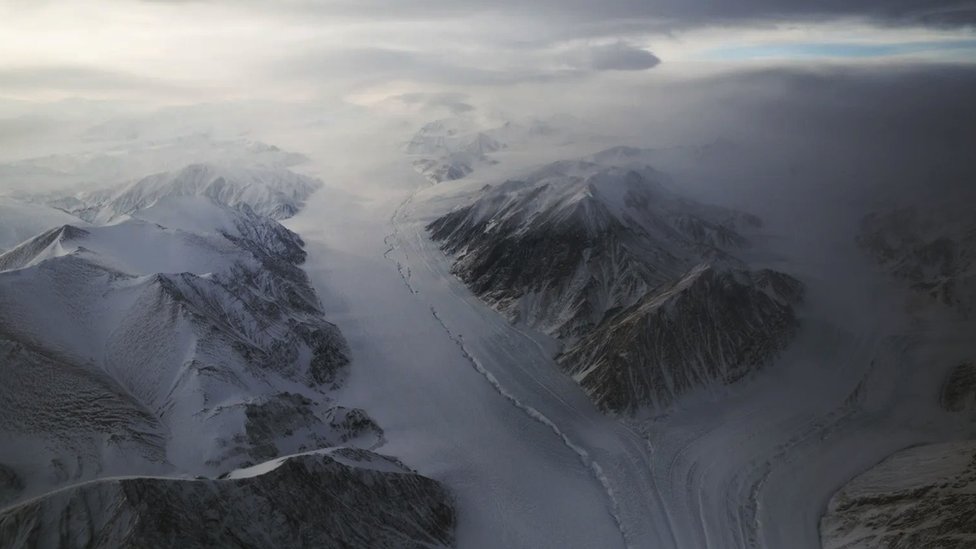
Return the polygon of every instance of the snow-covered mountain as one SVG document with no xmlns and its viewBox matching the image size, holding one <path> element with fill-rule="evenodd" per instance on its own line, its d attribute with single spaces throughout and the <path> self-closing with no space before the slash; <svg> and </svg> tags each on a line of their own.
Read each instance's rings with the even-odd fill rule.
<svg viewBox="0 0 976 549">
<path fill-rule="evenodd" d="M 472 121 L 461 118 L 436 120 L 422 126 L 404 146 L 405 152 L 409 154 L 428 155 L 436 155 L 444 153 L 467 153 L 473 156 L 478 157 L 503 149 L 507 145 L 492 137 L 489 131 L 481 131 L 476 124 Z"/>
<path fill-rule="evenodd" d="M 249 168 L 222 166 L 215 164 L 191 164 L 178 170 L 151 175 L 118 187 L 85 191 L 46 198 L 48 203 L 96 224 L 112 222 L 124 216 L 151 206 L 167 197 L 192 196 L 205 196 L 232 207 L 245 204 L 260 215 L 276 219 L 289 218 L 302 208 L 307 198 L 323 185 L 319 180 L 294 173 L 284 168 Z"/>
<path fill-rule="evenodd" d="M 506 144 L 491 136 L 488 132 L 480 130 L 478 124 L 472 120 L 464 118 L 453 118 L 434 121 L 422 126 L 403 147 L 407 154 L 419 157 L 413 163 L 415 170 L 433 183 L 460 179 L 470 174 L 479 164 L 490 163 L 489 154 L 506 148 Z"/>
<path fill-rule="evenodd" d="M 176 170 L 190 163 L 209 163 L 226 166 L 272 169 L 287 168 L 308 161 L 306 156 L 258 141 L 243 139 L 220 140 L 203 133 L 192 133 L 162 140 L 128 142 L 109 149 L 99 148 L 91 152 L 64 153 L 28 158 L 0 164 L 0 178 L 5 190 L 15 189 L 20 192 L 36 192 L 36 188 L 62 189 L 81 184 L 87 186 L 98 185 L 103 187 L 118 185 L 150 173 Z"/>
<path fill-rule="evenodd" d="M 331 392 L 342 384 L 349 360 L 344 339 L 334 325 L 325 320 L 316 295 L 300 266 L 305 257 L 302 239 L 273 220 L 257 214 L 245 201 L 233 209 L 204 195 L 154 196 L 151 207 L 134 211 L 114 224 L 101 226 L 64 225 L 45 232 L 0 255 L 0 349 L 5 367 L 0 371 L 0 429 L 6 442 L 0 449 L 3 502 L 16 503 L 62 487 L 113 476 L 162 476 L 197 475 L 209 478 L 281 456 L 335 446 L 376 447 L 384 433 L 365 411 L 340 405 Z M 450 540 L 453 522 L 449 498 L 429 481 L 406 471 L 362 472 L 353 464 L 338 465 L 325 458 L 304 458 L 279 469 L 266 480 L 231 482 L 146 479 L 93 482 L 0 513 L 3 540 L 26 539 L 24 547 L 46 546 L 49 525 L 66 525 L 70 540 L 96 539 L 104 547 L 119 541 L 156 546 L 156 515 L 146 515 L 146 505 L 158 505 L 172 513 L 172 518 L 197 517 L 218 503 L 232 508 L 241 525 L 257 522 L 263 504 L 292 496 L 304 477 L 281 480 L 284 470 L 318 477 L 330 493 L 337 486 L 349 508 L 377 506 L 376 513 L 358 520 L 389 522 L 379 509 L 407 507 L 403 520 L 411 525 L 376 541 L 397 546 Z M 310 540 L 338 540 L 339 545 L 357 542 L 359 534 L 330 521 L 309 533 Z M 219 538 L 200 538 L 201 522 L 178 526 L 199 547 Z M 286 527 L 268 535 L 284 542 L 299 533 Z M 370 500 L 398 494 L 403 502 L 392 504 Z M 78 504 L 85 510 L 85 524 L 73 521 Z M 418 492 L 397 494 L 416 484 Z M 367 463 L 381 458 L 363 453 Z"/>
<path fill-rule="evenodd" d="M 736 227 L 757 225 L 759 220 L 747 215 L 686 200 L 664 188 L 664 176 L 652 169 L 628 170 L 580 161 L 561 161 L 536 170 L 522 178 L 484 187 L 472 204 L 451 211 L 429 225 L 431 236 L 457 257 L 456 273 L 484 298 L 515 321 L 563 336 L 577 335 L 599 322 L 608 310 L 628 305 L 654 288 L 674 280 L 704 260 L 727 266 L 739 266 L 739 261 L 725 251 L 748 244 Z"/>
<path fill-rule="evenodd" d="M 821 521 L 822 542 L 825 549 L 857 548 L 874 549 L 902 549 L 929 547 L 971 547 L 976 545 L 976 442 L 967 441 L 918 446 L 901 451 L 849 482 L 831 499 L 826 513 Z"/>
<path fill-rule="evenodd" d="M 609 410 L 633 412 L 642 407 L 661 408 L 689 388 L 713 381 L 731 382 L 767 362 L 788 342 L 796 324 L 793 308 L 803 294 L 800 283 L 786 274 L 769 271 L 750 272 L 734 253 L 750 244 L 741 231 L 761 225 L 755 216 L 693 201 L 668 190 L 665 176 L 650 167 L 621 168 L 588 161 L 561 161 L 540 168 L 519 179 L 484 187 L 473 202 L 432 221 L 427 230 L 456 260 L 453 270 L 479 296 L 516 323 L 542 330 L 563 339 L 568 346 L 560 362 L 601 406 Z M 700 338 L 693 341 L 677 335 L 694 333 Z M 698 316 L 705 312 L 710 322 L 702 324 Z"/>
<path fill-rule="evenodd" d="M 608 148 L 592 155 L 587 159 L 597 163 L 622 167 L 640 166 L 649 164 L 658 165 L 669 165 L 676 160 L 701 162 L 714 165 L 720 165 L 727 164 L 737 156 L 742 154 L 742 147 L 735 142 L 725 139 L 717 139 L 699 144 L 675 146 L 660 148 L 645 148 L 622 145 Z"/>
<path fill-rule="evenodd" d="M 82 229 L 69 225 L 50 230 L 0 256 L 0 324 L 7 353 L 16 366 L 4 369 L 4 401 L 13 407 L 2 414 L 13 429 L 9 436 L 38 437 L 37 433 L 57 433 L 64 456 L 77 455 L 60 473 L 77 480 L 107 468 L 106 453 L 116 452 L 112 439 L 137 441 L 151 460 L 162 458 L 180 467 L 220 471 L 275 454 L 320 446 L 318 438 L 338 440 L 349 435 L 342 428 L 333 433 L 326 416 L 347 413 L 315 409 L 338 382 L 347 360 L 344 341 L 336 328 L 324 320 L 315 295 L 298 266 L 304 257 L 300 239 L 279 225 L 252 212 L 229 210 L 203 198 L 171 199 L 122 223 Z M 24 481 L 49 478 L 51 465 L 28 459 L 19 444 L 1 450 L 4 464 L 21 463 Z M 288 423 L 296 435 L 280 440 L 261 423 L 268 420 Z M 37 384 L 42 371 L 47 377 L 64 371 L 65 384 Z M 108 441 L 89 434 L 111 424 Z M 121 409 L 136 411 L 131 417 L 142 420 L 131 426 Z M 370 425 L 367 436 L 378 437 L 378 428 Z"/>
</svg>

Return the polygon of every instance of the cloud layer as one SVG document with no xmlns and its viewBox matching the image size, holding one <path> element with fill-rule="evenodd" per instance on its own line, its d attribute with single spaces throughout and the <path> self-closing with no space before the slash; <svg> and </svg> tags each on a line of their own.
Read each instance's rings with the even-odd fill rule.
<svg viewBox="0 0 976 549">
<path fill-rule="evenodd" d="M 975 0 L 825 0 L 820 2 L 769 0 L 690 1 L 678 0 L 541 0 L 530 2 L 511 0 L 77 0 L 70 2 L 12 0 L 0 5 L 0 19 L 9 23 L 0 37 L 0 96 L 31 100 L 74 97 L 174 102 L 254 99 L 281 101 L 403 98 L 402 105 L 416 107 L 421 96 L 430 98 L 461 94 L 507 93 L 509 88 L 549 86 L 548 94 L 567 93 L 594 80 L 654 83 L 658 71 L 669 75 L 737 69 L 737 63 L 894 59 L 970 62 L 976 58 L 976 35 L 973 28 Z M 442 101 L 440 107 L 462 112 L 468 106 Z"/>
</svg>

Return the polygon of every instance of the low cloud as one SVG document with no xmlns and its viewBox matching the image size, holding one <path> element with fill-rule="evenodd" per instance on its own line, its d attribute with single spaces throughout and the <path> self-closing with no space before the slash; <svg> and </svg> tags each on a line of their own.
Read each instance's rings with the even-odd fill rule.
<svg viewBox="0 0 976 549">
<path fill-rule="evenodd" d="M 305 82 L 312 85 L 322 84 L 337 87 L 362 87 L 393 81 L 407 81 L 444 87 L 484 86 L 489 87 L 556 81 L 578 76 L 580 72 L 576 67 L 568 70 L 552 67 L 552 60 L 538 54 L 513 55 L 503 60 L 493 59 L 481 52 L 460 54 L 380 48 L 363 48 L 351 50 L 330 50 L 314 53 L 306 53 L 275 61 L 271 70 L 273 77 Z"/>
<path fill-rule="evenodd" d="M 573 52 L 567 55 L 567 62 L 575 68 L 599 71 L 615 70 L 636 71 L 651 69 L 661 63 L 660 59 L 651 52 L 634 46 L 625 42 L 620 41 L 612 44 L 587 47 Z"/>
<path fill-rule="evenodd" d="M 467 102 L 468 98 L 467 94 L 450 92 L 438 93 L 415 92 L 402 94 L 392 98 L 404 104 L 416 106 L 428 109 L 435 109 L 442 108 L 447 110 L 454 115 L 458 115 L 474 111 L 475 107 Z"/>
<path fill-rule="evenodd" d="M 195 90 L 170 80 L 150 78 L 128 73 L 78 65 L 40 65 L 6 68 L 0 67 L 0 89 L 18 95 L 37 97 L 47 94 L 64 95 L 107 96 L 113 97 L 128 96 L 140 97 L 162 95 L 177 97 L 184 94 L 192 96 Z"/>
</svg>

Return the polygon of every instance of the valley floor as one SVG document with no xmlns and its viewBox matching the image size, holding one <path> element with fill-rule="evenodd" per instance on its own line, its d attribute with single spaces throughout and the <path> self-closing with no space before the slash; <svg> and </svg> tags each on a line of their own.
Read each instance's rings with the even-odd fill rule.
<svg viewBox="0 0 976 549">
<path fill-rule="evenodd" d="M 481 358 L 481 350 L 494 335 L 504 345 L 510 336 L 516 341 L 504 350 L 517 356 L 526 369 L 543 365 L 538 358 L 547 355 L 530 340 L 513 333 L 506 324 L 472 300 L 457 299 L 451 292 L 459 288 L 452 279 L 428 273 L 408 288 L 398 270 L 412 250 L 400 234 L 391 236 L 390 212 L 411 193 L 407 186 L 401 196 L 373 203 L 323 192 L 315 196 L 303 213 L 287 223 L 304 237 L 310 258 L 305 267 L 320 293 L 329 319 L 337 323 L 349 342 L 354 365 L 342 398 L 353 406 L 368 405 L 371 414 L 385 428 L 387 443 L 377 451 L 396 456 L 423 474 L 445 483 L 458 496 L 458 544 L 463 547 L 610 547 L 624 544 L 611 499 L 573 439 L 579 434 L 564 435 L 560 429 L 584 430 L 607 445 L 610 452 L 626 449 L 636 481 L 644 484 L 638 460 L 644 460 L 638 437 L 616 438 L 614 422 L 601 417 L 569 380 L 549 372 L 545 381 L 534 381 L 530 373 L 509 372 L 507 365 L 517 361 Z M 549 420 L 528 409 L 530 405 L 546 414 L 557 408 L 564 416 Z M 454 318 L 467 316 L 479 323 L 458 328 Z M 480 367 L 500 377 L 496 383 L 489 382 Z"/>
</svg>

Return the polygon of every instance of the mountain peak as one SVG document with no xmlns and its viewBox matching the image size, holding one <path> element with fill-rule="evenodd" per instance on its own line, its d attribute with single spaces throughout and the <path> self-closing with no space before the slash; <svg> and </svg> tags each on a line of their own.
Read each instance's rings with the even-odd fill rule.
<svg viewBox="0 0 976 549">
<path fill-rule="evenodd" d="M 66 224 L 49 230 L 37 236 L 22 243 L 13 249 L 0 255 L 0 271 L 19 269 L 33 264 L 43 258 L 61 255 L 65 253 L 65 244 L 88 237 L 90 233 L 86 230 L 73 225 Z"/>
</svg>

